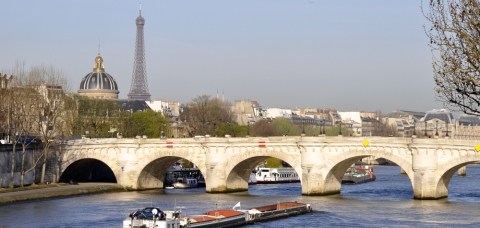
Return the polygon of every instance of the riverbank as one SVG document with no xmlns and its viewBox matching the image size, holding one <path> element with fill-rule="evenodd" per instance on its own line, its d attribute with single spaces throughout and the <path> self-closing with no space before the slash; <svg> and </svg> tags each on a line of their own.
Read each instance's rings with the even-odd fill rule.
<svg viewBox="0 0 480 228">
<path fill-rule="evenodd" d="M 78 195 L 93 194 L 112 192 L 126 191 L 123 187 L 115 183 L 80 183 L 73 185 L 62 183 L 55 183 L 57 184 L 41 185 L 34 185 L 26 187 L 18 188 L 0 188 L 0 205 L 23 201 L 43 199 L 65 197 Z"/>
</svg>

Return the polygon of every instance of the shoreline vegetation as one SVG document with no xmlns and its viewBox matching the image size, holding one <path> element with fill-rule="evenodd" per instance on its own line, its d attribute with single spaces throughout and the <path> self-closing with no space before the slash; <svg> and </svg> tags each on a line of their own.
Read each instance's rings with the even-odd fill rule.
<svg viewBox="0 0 480 228">
<path fill-rule="evenodd" d="M 51 184 L 34 184 L 27 186 L 23 187 L 5 188 L 0 188 L 0 206 L 7 204 L 24 201 L 29 201 L 45 199 L 58 198 L 74 196 L 80 195 L 95 194 L 110 192 L 116 192 L 129 191 L 118 184 L 108 183 L 80 183 L 77 185 L 71 185 L 67 183 L 53 183 Z"/>
</svg>

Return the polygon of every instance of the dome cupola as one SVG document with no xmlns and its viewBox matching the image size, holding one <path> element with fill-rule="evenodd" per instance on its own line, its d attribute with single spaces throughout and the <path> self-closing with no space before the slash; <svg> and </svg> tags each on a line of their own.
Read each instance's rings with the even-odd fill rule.
<svg viewBox="0 0 480 228">
<path fill-rule="evenodd" d="M 95 58 L 93 71 L 89 73 L 84 77 L 82 79 L 78 92 L 80 95 L 84 95 L 89 97 L 105 99 L 118 99 L 118 95 L 119 93 L 117 84 L 114 78 L 109 74 L 105 72 L 103 60 L 99 53 L 97 57 Z"/>
</svg>

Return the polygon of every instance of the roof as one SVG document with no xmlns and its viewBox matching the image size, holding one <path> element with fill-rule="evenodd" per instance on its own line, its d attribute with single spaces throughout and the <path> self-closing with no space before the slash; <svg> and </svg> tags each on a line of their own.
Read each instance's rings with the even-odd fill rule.
<svg viewBox="0 0 480 228">
<path fill-rule="evenodd" d="M 472 115 L 463 114 L 459 116 L 457 120 L 459 124 L 459 125 L 468 126 L 480 126 L 480 117 Z"/>
<path fill-rule="evenodd" d="M 115 101 L 120 105 L 122 110 L 126 111 L 130 111 L 135 112 L 140 111 L 151 110 L 150 108 L 145 101 L 141 100 L 120 99 L 119 99 Z"/>
</svg>

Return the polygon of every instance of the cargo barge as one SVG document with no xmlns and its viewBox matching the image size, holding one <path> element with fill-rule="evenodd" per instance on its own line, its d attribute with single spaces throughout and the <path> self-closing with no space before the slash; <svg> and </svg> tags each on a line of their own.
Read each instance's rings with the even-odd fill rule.
<svg viewBox="0 0 480 228">
<path fill-rule="evenodd" d="M 233 210 L 214 210 L 201 215 L 193 215 L 185 216 L 180 222 L 180 228 L 217 228 L 236 227 L 254 223 L 256 222 L 274 219 L 311 212 L 312 210 L 310 204 L 306 204 L 294 202 L 282 202 L 276 204 L 261 206 L 244 210 L 240 209 L 234 210 L 236 207 L 240 207 L 240 203 L 236 205 Z"/>
<path fill-rule="evenodd" d="M 167 211 L 163 211 L 158 208 L 152 207 L 148 207 L 144 209 L 140 209 L 130 214 L 123 222 L 123 228 L 209 228 L 218 228 L 237 227 L 261 221 L 276 219 L 293 215 L 297 215 L 307 213 L 312 211 L 310 204 L 306 204 L 294 202 L 282 202 L 275 204 L 241 210 L 240 202 L 231 209 L 209 211 L 203 214 L 195 215 L 181 216 L 181 212 L 177 210 Z"/>
<path fill-rule="evenodd" d="M 367 166 L 363 166 L 357 167 L 353 166 L 351 167 L 350 167 L 342 178 L 342 184 L 357 184 L 367 182 L 374 181 L 376 180 L 376 176 L 372 167 Z"/>
</svg>

